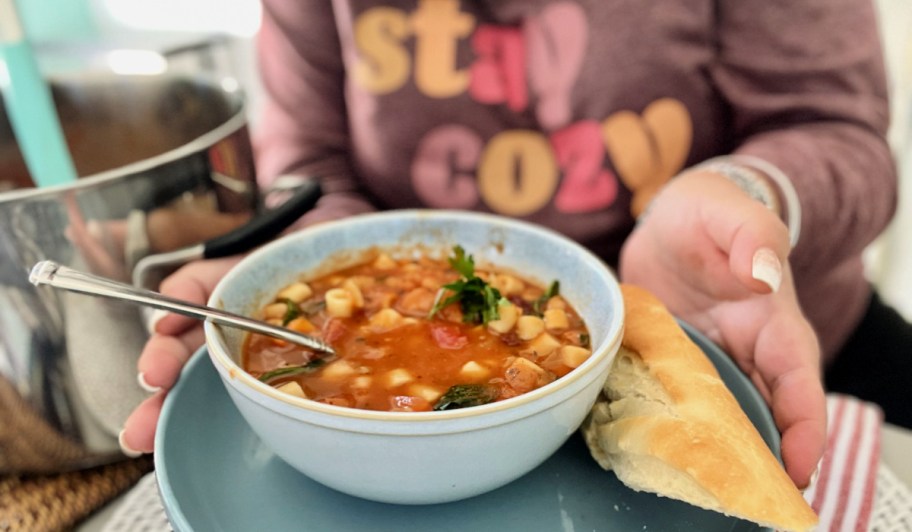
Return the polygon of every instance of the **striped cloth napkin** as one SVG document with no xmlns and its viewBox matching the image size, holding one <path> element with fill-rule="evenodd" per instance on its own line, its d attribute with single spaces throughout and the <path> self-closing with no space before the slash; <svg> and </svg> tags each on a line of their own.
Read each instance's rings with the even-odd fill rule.
<svg viewBox="0 0 912 532">
<path fill-rule="evenodd" d="M 883 418 L 882 410 L 876 405 L 846 395 L 830 394 L 827 398 L 828 424 L 828 440 L 817 479 L 804 493 L 805 498 L 821 518 L 817 531 L 867 532 L 875 500 L 877 471 L 880 458 L 881 433 Z"/>
</svg>

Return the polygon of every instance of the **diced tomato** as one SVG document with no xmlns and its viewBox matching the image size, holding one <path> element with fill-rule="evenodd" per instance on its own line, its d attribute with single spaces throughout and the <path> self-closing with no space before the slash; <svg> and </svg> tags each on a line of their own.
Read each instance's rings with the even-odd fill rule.
<svg viewBox="0 0 912 532">
<path fill-rule="evenodd" d="M 330 318 L 324 323 L 322 331 L 324 342 L 331 345 L 337 340 L 343 336 L 346 331 L 346 326 L 340 319 L 334 318 Z"/>
<path fill-rule="evenodd" d="M 468 337 L 460 333 L 459 327 L 453 324 L 441 323 L 436 323 L 431 325 L 430 331 L 434 340 L 440 348 L 453 350 L 460 349 L 468 345 Z"/>
</svg>

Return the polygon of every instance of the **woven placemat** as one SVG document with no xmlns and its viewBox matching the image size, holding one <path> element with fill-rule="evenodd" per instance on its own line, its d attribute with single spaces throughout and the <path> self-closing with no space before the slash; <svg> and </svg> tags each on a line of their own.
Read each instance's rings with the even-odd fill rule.
<svg viewBox="0 0 912 532">
<path fill-rule="evenodd" d="M 120 498 L 121 502 L 113 509 L 109 518 L 102 526 L 99 532 L 172 532 L 173 528 L 170 523 L 158 490 L 157 480 L 154 471 L 147 474 L 138 481 L 136 485 Z"/>
<path fill-rule="evenodd" d="M 907 532 L 912 531 L 912 489 L 904 484 L 889 468 L 881 464 L 878 470 L 875 505 L 872 512 L 869 530 L 873 532 Z"/>
<path fill-rule="evenodd" d="M 150 456 L 143 457 L 85 470 L 49 475 L 14 475 L 0 476 L 0 531 L 54 532 L 68 530 L 132 486 L 145 474 L 153 469 L 153 462 Z"/>
<path fill-rule="evenodd" d="M 89 454 L 82 446 L 61 435 L 58 430 L 51 426 L 23 399 L 14 385 L 0 375 L 0 444 L 0 471 L 27 471 L 33 473 L 54 473 L 73 468 L 65 466 L 88 460 Z"/>
</svg>

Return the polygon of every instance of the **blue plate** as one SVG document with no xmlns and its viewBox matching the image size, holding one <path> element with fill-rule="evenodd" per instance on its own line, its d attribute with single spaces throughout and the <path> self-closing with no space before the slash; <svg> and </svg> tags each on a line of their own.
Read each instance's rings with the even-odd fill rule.
<svg viewBox="0 0 912 532">
<path fill-rule="evenodd" d="M 376 503 L 345 495 L 320 485 L 295 470 L 269 451 L 249 428 L 231 402 L 203 348 L 189 361 L 178 383 L 166 399 L 157 431 L 155 463 L 161 499 L 174 529 L 179 532 L 221 530 L 371 531 L 375 532 L 411 530 L 440 532 L 461 530 L 484 531 L 553 531 L 557 530 L 598 531 L 765 531 L 757 525 L 700 509 L 681 502 L 631 490 L 594 462 L 580 435 L 574 436 L 551 458 L 524 477 L 490 493 L 458 502 L 425 506 L 404 506 Z M 766 405 L 755 389 L 725 353 L 685 324 L 685 329 L 709 356 L 753 423 L 778 458 L 779 436 Z"/>
</svg>

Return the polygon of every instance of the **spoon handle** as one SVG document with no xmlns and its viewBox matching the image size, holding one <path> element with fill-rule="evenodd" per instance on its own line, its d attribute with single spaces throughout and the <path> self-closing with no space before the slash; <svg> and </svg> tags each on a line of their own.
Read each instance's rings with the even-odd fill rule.
<svg viewBox="0 0 912 532">
<path fill-rule="evenodd" d="M 242 316 L 217 309 L 171 298 L 156 292 L 137 288 L 102 277 L 69 268 L 52 261 L 41 261 L 34 265 L 29 276 L 30 282 L 36 286 L 45 285 L 83 294 L 116 299 L 180 314 L 226 326 L 237 328 L 281 339 L 319 351 L 334 355 L 334 350 L 322 341 L 286 328 L 278 327 Z"/>
</svg>

